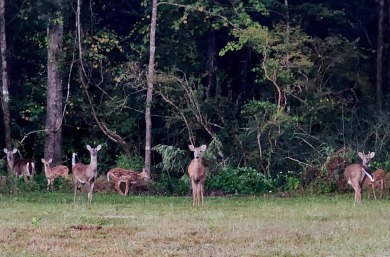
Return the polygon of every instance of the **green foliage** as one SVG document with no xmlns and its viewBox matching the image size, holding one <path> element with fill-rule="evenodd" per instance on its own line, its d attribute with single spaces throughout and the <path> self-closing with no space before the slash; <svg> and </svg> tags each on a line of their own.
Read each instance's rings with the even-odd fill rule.
<svg viewBox="0 0 390 257">
<path fill-rule="evenodd" d="M 265 193 L 271 190 L 275 190 L 271 182 L 266 179 L 266 177 L 257 170 L 250 168 L 239 168 L 225 167 L 217 174 L 211 177 L 207 183 L 207 188 L 210 190 L 220 190 L 226 193 L 233 194 L 252 194 Z"/>
<path fill-rule="evenodd" d="M 375 50 L 367 39 L 375 38 L 377 31 L 370 28 L 376 13 L 376 5 L 345 0 L 336 8 L 332 1 L 324 1 L 320 4 L 289 2 L 289 22 L 283 1 L 265 0 L 218 2 L 205 0 L 189 1 L 176 1 L 159 2 L 155 67 L 157 76 L 154 85 L 153 112 L 153 150 L 162 155 L 162 162 L 156 165 L 156 185 L 161 191 L 180 194 L 188 194 L 189 184 L 186 169 L 191 156 L 187 148 L 189 133 L 199 142 L 208 143 L 208 149 L 205 153 L 210 179 L 221 176 L 220 189 L 224 183 L 228 192 L 262 192 L 249 181 L 264 181 L 252 169 L 266 173 L 269 183 L 277 190 L 295 190 L 299 184 L 298 176 L 301 168 L 313 163 L 323 171 L 325 162 L 341 146 L 346 147 L 348 160 L 356 160 L 356 149 L 377 151 L 373 167 L 390 168 L 388 161 L 389 115 L 374 108 L 376 98 L 370 82 L 375 80 Z M 92 109 L 75 71 L 78 55 L 75 36 L 74 17 L 75 2 L 46 1 L 16 1 L 6 6 L 7 38 L 12 45 L 9 49 L 11 129 L 14 146 L 21 148 L 22 155 L 38 160 L 43 156 L 47 66 L 47 27 L 50 21 L 64 26 L 64 44 L 60 69 L 64 83 L 63 91 L 69 94 L 63 121 L 63 159 L 69 162 L 69 156 L 76 149 L 85 149 L 85 143 L 106 139 L 107 148 L 99 157 L 99 171 L 103 173 L 116 161 L 117 166 L 139 170 L 144 163 L 137 157 L 115 156 L 122 146 L 111 142 L 101 130 L 92 114 Z M 83 72 L 96 115 L 103 126 L 115 132 L 127 142 L 131 152 L 138 152 L 144 142 L 144 128 L 145 78 L 149 57 L 150 2 L 98 1 L 81 6 Z M 15 180 L 16 188 L 26 191 L 46 189 L 45 179 L 38 175 L 30 185 Z M 334 189 L 331 181 L 318 181 L 312 185 L 315 192 L 328 192 Z M 217 172 L 226 163 L 234 167 L 247 166 L 248 175 L 240 168 Z M 384 111 L 389 106 L 388 89 L 383 88 Z M 68 184 L 56 179 L 55 187 L 61 189 Z M 245 177 L 238 182 L 230 173 Z M 87 162 L 89 157 L 87 152 L 81 156 Z M 15 192 L 15 187 L 9 186 L 10 191 Z"/>
<path fill-rule="evenodd" d="M 152 150 L 158 152 L 162 157 L 162 161 L 155 167 L 160 168 L 164 171 L 174 173 L 183 174 L 184 168 L 189 162 L 189 159 L 184 156 L 187 156 L 186 151 L 183 150 L 179 148 L 172 146 L 159 144 L 153 147 Z"/>
<path fill-rule="evenodd" d="M 337 185 L 334 181 L 328 180 L 322 180 L 318 179 L 313 182 L 314 183 L 309 184 L 305 191 L 307 191 L 314 194 L 326 194 L 335 192 L 337 189 Z"/>
<path fill-rule="evenodd" d="M 35 216 L 34 215 L 31 219 L 31 224 L 33 227 L 37 227 L 39 225 L 39 221 L 37 217 Z"/>
<path fill-rule="evenodd" d="M 300 188 L 301 184 L 301 182 L 299 178 L 292 176 L 290 176 L 286 178 L 286 189 L 287 191 L 291 191 L 292 189 L 292 191 L 297 190 Z"/>
<path fill-rule="evenodd" d="M 178 180 L 177 185 L 175 189 L 175 193 L 181 195 L 185 195 L 191 192 L 191 182 L 189 177 L 188 174 L 185 174 Z"/>
<path fill-rule="evenodd" d="M 137 171 L 141 171 L 144 165 L 143 160 L 140 156 L 133 156 L 129 157 L 125 155 L 121 154 L 122 155 L 117 156 L 116 161 L 116 167 L 120 167 L 120 168 L 133 170 Z"/>
<path fill-rule="evenodd" d="M 121 45 L 117 34 L 113 31 L 106 29 L 102 29 L 91 38 L 86 38 L 84 43 L 86 43 L 90 48 L 88 53 L 88 57 L 91 58 L 92 63 L 94 68 L 100 67 L 102 61 L 104 60 L 108 61 L 106 56 L 112 51 L 117 50 L 123 52 L 122 46 Z"/>
</svg>

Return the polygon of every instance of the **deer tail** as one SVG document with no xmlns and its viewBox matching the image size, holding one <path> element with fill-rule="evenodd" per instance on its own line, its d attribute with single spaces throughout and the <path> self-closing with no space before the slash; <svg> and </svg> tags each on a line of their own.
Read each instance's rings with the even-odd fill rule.
<svg viewBox="0 0 390 257">
<path fill-rule="evenodd" d="M 72 166 L 73 166 L 79 162 L 79 159 L 76 153 L 73 153 L 72 156 Z"/>
<path fill-rule="evenodd" d="M 368 178 L 369 178 L 371 182 L 374 182 L 374 180 L 373 176 L 370 171 L 371 170 L 367 169 L 363 168 L 363 171 Z"/>
<path fill-rule="evenodd" d="M 34 162 L 30 161 L 29 160 L 26 164 L 26 175 L 28 176 L 32 176 L 34 173 L 35 167 Z"/>
</svg>

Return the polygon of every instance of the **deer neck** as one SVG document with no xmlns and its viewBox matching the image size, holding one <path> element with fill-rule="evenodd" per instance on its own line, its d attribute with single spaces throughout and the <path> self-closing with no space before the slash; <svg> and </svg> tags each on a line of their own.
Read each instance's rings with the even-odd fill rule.
<svg viewBox="0 0 390 257">
<path fill-rule="evenodd" d="M 11 170 L 13 170 L 15 163 L 15 157 L 14 159 L 12 155 L 12 157 L 10 160 L 7 156 L 7 160 L 8 166 Z"/>
<path fill-rule="evenodd" d="M 89 165 L 87 166 L 92 170 L 96 170 L 97 168 L 97 156 L 91 156 L 91 160 Z"/>
</svg>

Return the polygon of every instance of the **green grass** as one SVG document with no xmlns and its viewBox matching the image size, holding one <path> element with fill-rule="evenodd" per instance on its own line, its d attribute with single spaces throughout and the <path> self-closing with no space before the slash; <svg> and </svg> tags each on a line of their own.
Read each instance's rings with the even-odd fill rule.
<svg viewBox="0 0 390 257">
<path fill-rule="evenodd" d="M 207 197 L 205 207 L 193 208 L 191 198 L 187 197 L 121 196 L 113 194 L 95 193 L 92 205 L 87 205 L 86 193 L 82 195 L 83 202 L 73 207 L 73 194 L 63 193 L 32 193 L 15 196 L 0 196 L 0 256 L 176 256 L 390 256 L 390 246 L 388 242 L 390 235 L 390 203 L 388 199 L 373 201 L 366 200 L 362 205 L 353 206 L 353 195 L 329 197 L 310 196 L 291 198 L 238 197 Z"/>
</svg>

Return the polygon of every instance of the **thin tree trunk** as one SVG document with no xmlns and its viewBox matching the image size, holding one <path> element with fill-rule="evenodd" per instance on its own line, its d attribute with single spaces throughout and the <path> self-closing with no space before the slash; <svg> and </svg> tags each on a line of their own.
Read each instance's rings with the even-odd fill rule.
<svg viewBox="0 0 390 257">
<path fill-rule="evenodd" d="M 78 72 L 79 80 L 82 86 L 86 96 L 91 109 L 91 113 L 98 126 L 103 133 L 113 142 L 122 146 L 124 151 L 127 156 L 131 156 L 129 145 L 124 139 L 113 130 L 110 129 L 108 125 L 103 122 L 105 121 L 100 120 L 92 99 L 92 97 L 89 93 L 88 88 L 90 85 L 90 81 L 86 77 L 86 73 L 84 68 L 83 53 L 83 49 L 82 45 L 83 37 L 82 29 L 80 20 L 81 12 L 81 8 L 82 0 L 77 0 L 76 20 L 77 36 L 77 40 L 79 55 L 79 61 Z"/>
<path fill-rule="evenodd" d="M 147 95 L 146 99 L 145 120 L 146 125 L 145 146 L 145 166 L 149 168 L 151 167 L 151 146 L 152 134 L 151 136 L 152 131 L 151 110 L 151 106 L 153 93 L 155 65 L 155 36 L 156 32 L 157 12 L 157 0 L 153 0 L 152 5 L 152 12 L 150 34 L 150 52 L 148 69 L 147 82 Z"/>
<path fill-rule="evenodd" d="M 384 32 L 384 25 L 383 27 L 384 19 L 384 0 L 379 0 L 378 25 L 377 46 L 377 48 L 376 69 L 376 102 L 377 108 L 378 110 L 382 110 L 382 98 L 383 76 L 383 64 Z"/>
<path fill-rule="evenodd" d="M 60 61 L 62 53 L 63 37 L 63 26 L 61 22 L 51 22 L 49 25 L 47 34 L 49 43 L 48 50 L 47 77 L 48 75 L 47 96 L 47 108 L 46 115 L 45 138 L 45 144 L 44 155 L 45 159 L 53 158 L 53 165 L 61 164 L 61 153 L 62 131 L 61 127 L 62 123 L 62 99 L 63 95 L 62 88 L 62 81 L 60 71 Z M 62 20 L 57 18 L 52 20 Z"/>
<path fill-rule="evenodd" d="M 11 140 L 10 125 L 9 97 L 9 79 L 8 75 L 7 48 L 6 38 L 5 17 L 5 0 L 0 0 L 0 38 L 1 68 L 2 90 L 2 98 L 1 98 L 3 114 L 4 130 L 5 141 L 5 145 L 8 150 L 11 150 L 12 144 Z"/>
</svg>

